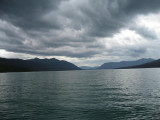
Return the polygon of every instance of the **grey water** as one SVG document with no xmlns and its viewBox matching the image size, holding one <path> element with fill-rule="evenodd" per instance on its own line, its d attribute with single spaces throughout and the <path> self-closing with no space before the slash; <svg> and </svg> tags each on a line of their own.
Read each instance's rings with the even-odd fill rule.
<svg viewBox="0 0 160 120">
<path fill-rule="evenodd" d="M 14 73 L 0 73 L 0 120 L 153 120 L 160 120 L 160 69 L 127 69 L 125 70 L 113 70 L 73 71 L 48 72 Z"/>
</svg>

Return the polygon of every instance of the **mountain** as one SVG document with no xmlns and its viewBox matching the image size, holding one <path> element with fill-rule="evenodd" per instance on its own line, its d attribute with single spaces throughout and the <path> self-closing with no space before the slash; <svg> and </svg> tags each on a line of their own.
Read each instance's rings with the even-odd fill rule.
<svg viewBox="0 0 160 120">
<path fill-rule="evenodd" d="M 87 66 L 80 66 L 81 69 L 86 70 L 94 70 L 98 68 L 98 66 L 93 67 Z"/>
<path fill-rule="evenodd" d="M 159 68 L 160 66 L 160 59 L 147 63 L 139 65 L 127 67 L 125 68 Z"/>
<path fill-rule="evenodd" d="M 80 70 L 80 68 L 73 64 L 66 61 L 61 61 L 54 58 L 50 59 L 38 59 L 38 58 L 26 60 L 18 59 L 12 59 L 0 58 L 0 72 L 18 72 L 35 71 L 54 71 L 71 70 Z"/>
<path fill-rule="evenodd" d="M 144 59 L 140 59 L 135 61 L 128 61 L 114 62 L 105 63 L 96 69 L 113 69 L 126 67 L 139 65 L 147 63 L 154 61 L 155 60 L 150 58 L 146 59 L 142 58 Z"/>
</svg>

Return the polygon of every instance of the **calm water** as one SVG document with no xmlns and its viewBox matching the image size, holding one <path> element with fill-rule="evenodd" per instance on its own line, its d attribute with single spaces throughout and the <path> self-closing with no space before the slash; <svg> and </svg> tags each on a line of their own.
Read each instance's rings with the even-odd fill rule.
<svg viewBox="0 0 160 120">
<path fill-rule="evenodd" d="M 160 69 L 134 69 L 132 70 L 110 70 L 88 71 L 73 71 L 55 72 L 11 73 L 0 73 L 0 120 L 142 120 L 160 120 Z"/>
</svg>

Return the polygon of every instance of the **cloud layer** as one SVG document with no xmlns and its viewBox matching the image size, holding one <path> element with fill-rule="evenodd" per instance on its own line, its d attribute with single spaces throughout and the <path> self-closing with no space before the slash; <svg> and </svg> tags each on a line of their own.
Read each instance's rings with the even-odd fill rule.
<svg viewBox="0 0 160 120">
<path fill-rule="evenodd" d="M 51 57 L 57 57 L 71 61 L 79 65 L 83 64 L 90 65 L 95 65 L 112 60 L 117 61 L 127 59 L 132 59 L 144 57 L 160 57 L 154 54 L 158 50 L 158 46 L 160 43 L 158 39 L 160 38 L 159 34 L 160 30 L 158 26 L 160 26 L 159 19 L 160 21 L 160 0 L 154 0 L 153 1 L 147 0 L 76 0 L 0 0 L 0 48 L 2 52 L 6 51 L 14 53 L 19 57 L 18 55 L 24 54 L 26 58 L 30 56 Z M 9 57 L 9 52 L 5 57 Z"/>
</svg>

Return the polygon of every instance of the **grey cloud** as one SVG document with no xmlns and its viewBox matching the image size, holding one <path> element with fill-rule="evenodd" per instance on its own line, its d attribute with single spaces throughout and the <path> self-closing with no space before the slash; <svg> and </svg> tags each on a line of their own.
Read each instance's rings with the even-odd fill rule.
<svg viewBox="0 0 160 120">
<path fill-rule="evenodd" d="M 39 51 L 37 48 L 36 52 L 34 49 L 23 48 L 25 47 L 20 46 L 16 46 L 16 48 L 9 46 L 7 47 L 9 47 L 8 50 L 9 51 L 17 53 L 23 53 L 35 55 L 48 56 L 65 56 L 75 58 L 89 58 L 95 55 L 96 54 L 100 54 L 100 52 L 98 51 L 92 50 L 94 49 L 90 50 L 83 50 L 82 52 L 78 52 L 82 49 L 80 48 L 79 47 L 79 51 L 74 51 L 71 49 L 66 50 L 64 49 L 63 51 L 63 49 L 59 51 L 56 51 L 56 49 L 54 50 L 47 50 L 47 51 L 39 49 Z M 2 49 L 3 47 L 0 46 Z"/>
<path fill-rule="evenodd" d="M 132 55 L 133 59 L 135 57 L 139 57 L 144 55 L 147 51 L 147 49 L 145 48 L 140 48 L 136 49 L 132 49 L 128 52 L 131 57 Z"/>
<path fill-rule="evenodd" d="M 63 1 L 61 0 L 1 0 L 0 3 L 0 17 L 3 19 L 8 20 L 8 21 L 13 23 L 16 26 L 20 27 L 24 29 L 40 29 L 49 28 L 56 29 L 60 27 L 58 24 L 58 21 L 56 21 L 56 18 L 52 24 L 48 24 L 47 21 L 43 20 L 42 17 L 44 15 L 53 10 L 56 10 L 61 2 Z"/>
<path fill-rule="evenodd" d="M 135 33 L 137 33 L 143 37 L 150 40 L 154 40 L 158 38 L 155 32 L 149 29 L 149 28 L 137 26 L 133 26 L 129 28 L 131 29 L 129 30 L 133 30 L 137 32 Z"/>
<path fill-rule="evenodd" d="M 72 22 L 71 28 L 73 24 L 75 26 L 77 26 L 73 28 L 80 28 L 82 27 L 88 30 L 86 31 L 92 36 L 96 36 L 101 37 L 105 36 L 112 35 L 118 31 L 120 29 L 127 26 L 127 23 L 132 21 L 131 20 L 133 19 L 134 15 L 151 13 L 157 11 L 159 11 L 160 7 L 159 6 L 160 2 L 159 0 L 155 0 L 151 2 L 150 0 L 120 0 L 122 1 L 116 0 L 88 0 L 88 4 L 84 5 L 78 6 L 80 8 L 74 8 L 72 12 L 71 10 L 73 9 L 68 9 L 71 11 L 63 11 L 63 7 L 62 10 L 64 13 L 63 15 L 61 11 L 57 11 L 59 10 L 59 6 L 62 1 L 67 1 L 65 0 L 26 0 L 28 1 L 22 0 L 1 0 L 0 3 L 0 8 L 1 16 L 3 15 L 8 17 L 8 19 L 17 25 L 20 26 L 27 28 L 43 28 L 47 27 L 52 28 L 59 28 L 59 29 L 63 27 L 63 24 L 60 24 L 60 21 L 58 21 L 57 16 L 62 16 L 68 17 Z M 48 24 L 47 21 L 46 21 L 42 19 L 42 15 L 44 15 L 50 12 L 56 12 L 52 18 L 53 20 L 52 24 Z"/>
<path fill-rule="evenodd" d="M 129 14 L 135 14 L 137 13 L 142 14 L 146 14 L 155 12 L 159 12 L 160 1 L 158 0 L 151 0 L 153 1 L 149 0 L 129 0 L 129 1 L 127 0 L 127 5 L 124 10 Z"/>
<path fill-rule="evenodd" d="M 0 20 L 3 20 L 18 28 L 20 32 L 16 33 L 8 28 L 0 28 L 0 32 L 6 33 L 7 38 L 3 39 L 0 35 L 0 48 L 8 51 L 24 53 L 46 56 L 62 56 L 82 58 L 90 57 L 94 56 L 98 54 L 103 54 L 106 50 L 103 44 L 97 40 L 99 38 L 108 37 L 112 37 L 116 33 L 118 33 L 121 29 L 125 28 L 134 30 L 139 34 L 146 38 L 154 39 L 156 38 L 153 32 L 144 28 L 132 27 L 129 25 L 135 22 L 134 21 L 137 15 L 153 13 L 160 10 L 160 0 L 95 0 L 86 0 L 85 3 L 76 1 L 79 5 L 70 4 L 71 0 L 0 0 Z M 138 49 L 122 48 L 123 50 L 111 48 L 111 51 L 108 50 L 106 55 L 111 55 L 120 56 L 125 54 L 126 52 L 128 56 L 136 57 L 146 53 L 146 49 Z M 70 29 L 74 31 L 72 32 L 67 34 L 72 34 L 66 37 L 62 34 L 66 29 Z M 81 31 L 73 37 L 72 35 L 75 31 Z M 64 47 L 70 47 L 71 49 L 64 50 Z M 51 51 L 47 50 L 51 47 Z M 34 43 L 38 43 L 35 46 Z"/>
<path fill-rule="evenodd" d="M 160 10 L 160 2 L 159 0 L 155 0 L 151 2 L 150 0 L 89 0 L 90 5 L 88 6 L 90 7 L 83 7 L 81 8 L 82 12 L 87 16 L 88 23 L 87 21 L 88 27 L 88 33 L 92 36 L 96 36 L 100 37 L 111 36 L 120 30 L 120 29 L 129 27 L 128 24 L 132 23 L 137 15 L 153 13 Z"/>
</svg>

